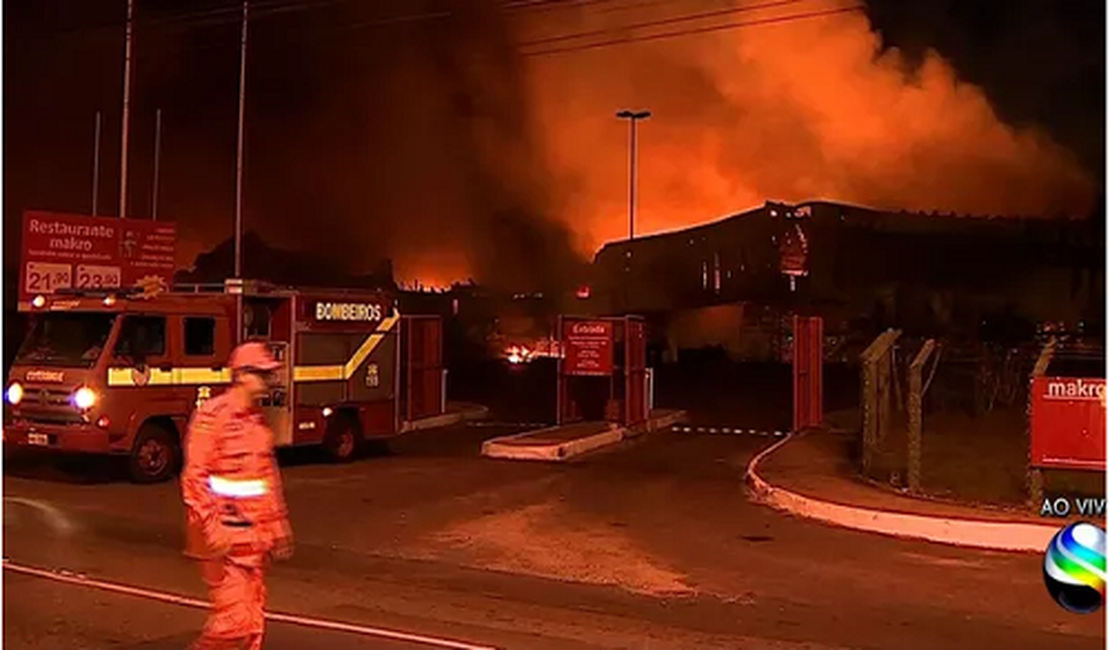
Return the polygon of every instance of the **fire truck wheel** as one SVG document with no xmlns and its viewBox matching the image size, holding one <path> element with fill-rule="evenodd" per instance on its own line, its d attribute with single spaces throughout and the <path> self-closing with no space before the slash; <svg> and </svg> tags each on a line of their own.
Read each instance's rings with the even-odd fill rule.
<svg viewBox="0 0 1110 650">
<path fill-rule="evenodd" d="M 363 443 L 361 430 L 356 417 L 349 414 L 344 414 L 333 419 L 329 427 L 323 443 L 326 453 L 333 462 L 345 463 L 354 460 Z"/>
<path fill-rule="evenodd" d="M 155 483 L 169 480 L 176 472 L 180 463 L 181 451 L 175 435 L 161 424 L 154 422 L 145 422 L 139 430 L 129 460 L 129 470 L 132 480 L 137 483 Z"/>
</svg>

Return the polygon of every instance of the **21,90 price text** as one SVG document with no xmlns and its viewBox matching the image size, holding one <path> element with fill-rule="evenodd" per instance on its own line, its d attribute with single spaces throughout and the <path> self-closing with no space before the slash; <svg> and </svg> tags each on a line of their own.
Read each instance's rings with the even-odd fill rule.
<svg viewBox="0 0 1110 650">
<path fill-rule="evenodd" d="M 25 268 L 24 282 L 26 292 L 34 294 L 45 294 L 52 293 L 60 289 L 67 289 L 72 287 L 72 267 L 68 264 L 28 262 Z"/>
</svg>

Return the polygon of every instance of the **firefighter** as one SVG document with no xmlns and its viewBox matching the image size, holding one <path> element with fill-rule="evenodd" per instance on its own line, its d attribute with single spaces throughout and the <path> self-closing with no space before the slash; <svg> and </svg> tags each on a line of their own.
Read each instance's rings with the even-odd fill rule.
<svg viewBox="0 0 1110 650">
<path fill-rule="evenodd" d="M 209 589 L 213 607 L 199 639 L 192 645 L 193 650 L 233 648 L 261 649 L 263 636 L 265 591 L 263 572 L 271 559 L 284 560 L 292 554 L 293 540 L 286 513 L 280 473 L 274 456 L 273 435 L 256 404 L 266 392 L 273 372 L 280 367 L 265 345 L 250 341 L 236 348 L 231 355 L 232 386 L 220 395 L 205 401 L 194 413 L 187 433 L 185 466 L 180 481 L 186 510 L 186 555 L 200 562 L 202 576 Z"/>
</svg>

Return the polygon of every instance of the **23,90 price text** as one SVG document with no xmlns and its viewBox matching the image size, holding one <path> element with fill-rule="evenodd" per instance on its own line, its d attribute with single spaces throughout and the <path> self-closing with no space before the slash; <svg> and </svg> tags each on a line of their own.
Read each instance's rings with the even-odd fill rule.
<svg viewBox="0 0 1110 650">
<path fill-rule="evenodd" d="M 120 287 L 120 279 L 121 273 L 119 267 L 115 267 L 91 265 L 78 265 L 77 270 L 76 287 L 83 289 L 116 288 Z"/>
</svg>

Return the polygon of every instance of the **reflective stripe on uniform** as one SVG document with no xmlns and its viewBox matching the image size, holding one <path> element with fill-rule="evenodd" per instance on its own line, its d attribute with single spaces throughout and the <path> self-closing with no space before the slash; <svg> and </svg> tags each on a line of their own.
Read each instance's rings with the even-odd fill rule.
<svg viewBox="0 0 1110 650">
<path fill-rule="evenodd" d="M 269 492 L 267 481 L 263 479 L 248 479 L 244 480 L 230 479 L 212 475 L 208 481 L 210 490 L 217 495 L 236 498 L 258 497 L 263 496 Z"/>
</svg>

